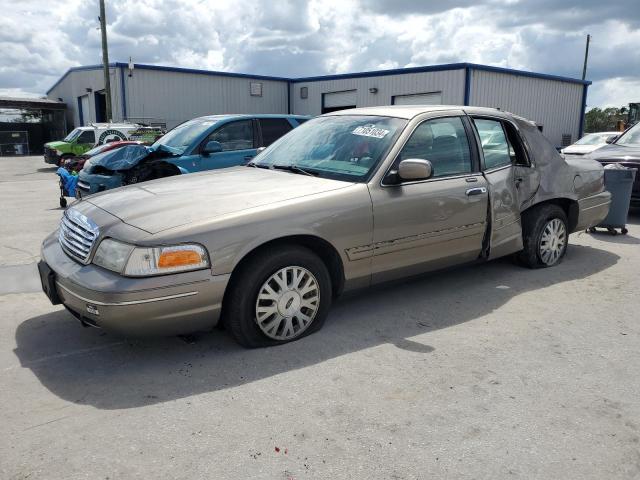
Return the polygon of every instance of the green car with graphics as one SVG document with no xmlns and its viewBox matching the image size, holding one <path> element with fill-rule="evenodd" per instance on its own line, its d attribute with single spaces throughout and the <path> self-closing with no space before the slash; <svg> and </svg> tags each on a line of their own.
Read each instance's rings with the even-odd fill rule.
<svg viewBox="0 0 640 480">
<path fill-rule="evenodd" d="M 44 145 L 44 162 L 50 164 L 59 165 L 67 158 L 81 155 L 96 146 L 113 141 L 130 140 L 135 140 L 152 143 L 164 133 L 160 129 L 131 123 L 111 124 L 101 123 L 76 128 L 66 136 L 63 140 L 50 142 Z"/>
</svg>

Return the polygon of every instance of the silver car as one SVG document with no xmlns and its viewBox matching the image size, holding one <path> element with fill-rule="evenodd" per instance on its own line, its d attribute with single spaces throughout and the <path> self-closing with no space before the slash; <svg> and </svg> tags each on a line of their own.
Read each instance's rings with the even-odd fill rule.
<svg viewBox="0 0 640 480">
<path fill-rule="evenodd" d="M 167 335 L 209 330 L 221 321 L 240 344 L 251 348 L 296 340 L 322 327 L 333 300 L 345 291 L 466 262 L 483 261 L 513 254 L 528 268 L 550 267 L 559 263 L 566 252 L 569 234 L 599 223 L 609 211 L 610 194 L 604 190 L 602 166 L 593 160 L 572 161 L 561 158 L 532 122 L 498 110 L 469 107 L 400 106 L 345 110 L 311 120 L 278 140 L 246 166 L 165 179 L 120 188 L 76 203 L 64 213 L 59 229 L 44 240 L 39 267 L 44 291 L 54 304 L 61 303 L 84 324 L 127 335 Z"/>
</svg>

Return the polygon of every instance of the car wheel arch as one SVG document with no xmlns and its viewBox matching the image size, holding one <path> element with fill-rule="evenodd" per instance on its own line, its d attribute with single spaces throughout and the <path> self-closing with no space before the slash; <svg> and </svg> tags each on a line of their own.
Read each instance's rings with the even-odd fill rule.
<svg viewBox="0 0 640 480">
<path fill-rule="evenodd" d="M 229 282 L 229 286 L 234 282 L 234 275 L 240 270 L 241 266 L 265 249 L 288 244 L 306 247 L 317 255 L 325 264 L 329 272 L 331 278 L 333 295 L 336 297 L 340 295 L 343 289 L 345 281 L 344 270 L 344 261 L 335 246 L 326 240 L 316 235 L 310 234 L 291 234 L 271 239 L 249 248 L 242 254 L 238 256 L 238 261 L 234 264 Z"/>
<path fill-rule="evenodd" d="M 551 198 L 534 204 L 521 212 L 521 217 L 531 213 L 538 208 L 543 205 L 551 204 L 556 205 L 562 208 L 567 216 L 568 221 L 569 233 L 573 233 L 578 223 L 579 209 L 579 205 L 577 200 L 565 197 L 559 197 L 555 198 Z"/>
</svg>

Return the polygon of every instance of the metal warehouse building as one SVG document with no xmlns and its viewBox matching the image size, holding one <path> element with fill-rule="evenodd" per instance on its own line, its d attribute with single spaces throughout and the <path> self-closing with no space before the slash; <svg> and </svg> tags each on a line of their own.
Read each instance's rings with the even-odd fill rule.
<svg viewBox="0 0 640 480">
<path fill-rule="evenodd" d="M 592 82 L 570 78 L 467 63 L 463 63 L 304 78 L 287 78 L 136 64 L 114 63 L 110 65 L 113 120 L 161 124 L 171 128 L 184 121 L 201 115 L 227 113 L 284 113 L 315 115 L 346 108 L 399 104 L 436 104 L 493 107 L 520 115 L 534 121 L 555 146 L 566 146 L 581 137 L 588 85 Z M 102 65 L 72 68 L 64 74 L 47 93 L 48 98 L 67 103 L 67 128 L 104 121 L 105 101 Z"/>
</svg>

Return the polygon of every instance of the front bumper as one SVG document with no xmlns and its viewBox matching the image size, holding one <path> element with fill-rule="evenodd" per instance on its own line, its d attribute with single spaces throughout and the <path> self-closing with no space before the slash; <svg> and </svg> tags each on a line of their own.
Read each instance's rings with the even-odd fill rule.
<svg viewBox="0 0 640 480">
<path fill-rule="evenodd" d="M 103 191 L 123 186 L 123 178 L 121 174 L 103 175 L 86 173 L 82 169 L 79 174 L 78 183 L 78 189 L 82 197 Z"/>
<path fill-rule="evenodd" d="M 215 326 L 219 320 L 223 297 L 230 275 L 212 275 L 210 269 L 146 278 L 127 278 L 94 265 L 83 265 L 71 259 L 60 247 L 56 234 L 51 234 L 42 244 L 42 261 L 53 271 L 55 292 L 61 303 L 86 325 L 95 326 L 125 336 L 153 336 L 174 335 L 209 330 Z"/>
<path fill-rule="evenodd" d="M 60 165 L 59 164 L 60 160 L 60 156 L 56 154 L 55 150 L 45 146 L 44 151 L 44 162 L 48 164 Z"/>
</svg>

